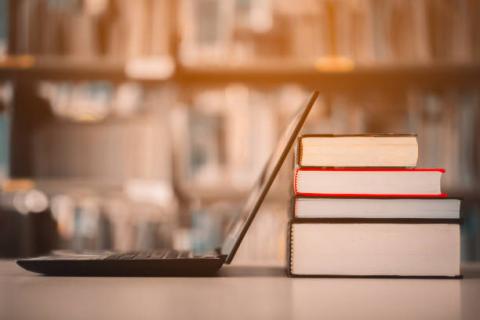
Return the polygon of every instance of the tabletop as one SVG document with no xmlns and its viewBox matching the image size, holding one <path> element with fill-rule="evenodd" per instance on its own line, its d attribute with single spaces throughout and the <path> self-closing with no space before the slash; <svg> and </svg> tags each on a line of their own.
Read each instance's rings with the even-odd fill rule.
<svg viewBox="0 0 480 320">
<path fill-rule="evenodd" d="M 0 261 L 0 319 L 196 319 L 371 319 L 480 319 L 480 264 L 463 266 L 464 279 L 413 279 L 287 278 L 282 267 L 255 266 L 225 266 L 217 277 L 179 278 L 142 277 L 132 278 L 110 277 L 48 277 L 29 273 L 17 267 L 13 261 Z"/>
</svg>

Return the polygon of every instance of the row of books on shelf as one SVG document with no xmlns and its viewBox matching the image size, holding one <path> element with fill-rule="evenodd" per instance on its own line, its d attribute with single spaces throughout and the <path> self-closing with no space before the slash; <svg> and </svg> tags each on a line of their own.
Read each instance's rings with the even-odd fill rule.
<svg viewBox="0 0 480 320">
<path fill-rule="evenodd" d="M 320 99 L 306 125 L 306 133 L 311 132 L 327 133 L 332 132 L 339 134 L 347 133 L 384 132 L 389 129 L 399 132 L 417 132 L 421 152 L 418 162 L 420 167 L 444 167 L 447 172 L 444 179 L 444 189 L 459 193 L 472 192 L 480 182 L 480 172 L 478 172 L 479 147 L 477 138 L 480 118 L 480 97 L 477 91 L 460 91 L 456 90 L 435 92 L 416 90 L 409 90 L 404 97 L 391 97 L 386 94 L 380 93 L 351 96 L 347 94 L 334 95 L 329 101 Z M 193 181 L 199 185 L 233 185 L 240 189 L 252 181 L 261 168 L 278 133 L 277 129 L 283 125 L 295 106 L 301 104 L 302 88 L 283 88 L 277 91 L 267 92 L 244 88 L 240 90 L 233 90 L 229 87 L 225 89 L 209 90 L 194 95 L 187 107 L 175 110 L 182 114 L 184 125 L 176 127 L 177 133 L 172 134 L 177 138 L 188 143 L 179 143 L 184 151 L 181 158 L 184 162 L 184 181 Z M 282 170 L 281 179 L 288 182 L 288 174 Z M 251 172 L 252 174 L 238 176 L 238 172 Z M 228 99 L 232 95 L 236 99 Z"/>
<path fill-rule="evenodd" d="M 136 84 L 126 83 L 115 86 L 104 82 L 86 82 L 77 84 L 63 83 L 40 83 L 37 91 L 32 88 L 16 87 L 15 93 L 18 98 L 15 102 L 23 112 L 13 111 L 11 97 L 3 101 L 8 108 L 0 116 L 3 121 L 3 130 L 6 134 L 2 136 L 0 149 L 10 151 L 10 155 L 3 153 L 1 158 L 7 162 L 1 166 L 5 169 L 5 176 L 14 178 L 27 176 L 36 178 L 71 179 L 119 185 L 131 179 L 167 180 L 171 184 L 172 172 L 172 151 L 169 127 L 171 123 L 168 116 L 172 105 L 171 91 L 162 89 L 145 91 Z M 27 129 L 23 129 L 24 122 L 28 122 Z M 83 150 L 80 158 L 78 150 Z M 21 156 L 15 150 L 23 152 Z"/>
<path fill-rule="evenodd" d="M 419 142 L 422 148 L 424 156 L 420 160 L 421 166 L 432 166 L 439 165 L 447 169 L 450 174 L 445 175 L 445 189 L 463 192 L 473 190 L 478 186 L 480 175 L 478 164 L 480 152 L 479 141 L 480 103 L 479 93 L 474 91 L 450 91 L 433 93 L 429 92 L 425 93 L 412 91 L 408 94 L 407 102 L 410 124 L 419 135 Z"/>
<path fill-rule="evenodd" d="M 131 141 L 138 155 L 149 154 L 150 159 L 140 159 L 124 164 L 128 178 L 155 178 L 172 176 L 158 171 L 171 172 L 170 159 L 174 159 L 176 184 L 212 190 L 227 185 L 240 192 L 248 189 L 261 169 L 278 135 L 278 129 L 284 125 L 305 95 L 305 90 L 297 86 L 284 86 L 276 89 L 262 90 L 236 85 L 185 92 L 181 96 L 168 88 L 144 88 L 132 83 L 111 84 L 103 82 L 65 83 L 44 82 L 40 84 L 38 94 L 45 99 L 55 119 L 41 126 L 34 139 L 35 172 L 40 176 L 78 177 L 86 172 L 93 179 L 96 172 L 121 172 L 112 167 L 102 167 L 96 150 L 102 150 L 102 141 L 112 141 L 109 147 L 117 159 L 124 159 L 125 142 Z M 417 132 L 421 151 L 418 162 L 420 167 L 443 167 L 447 171 L 444 180 L 444 188 L 457 194 L 473 193 L 480 182 L 478 160 L 480 156 L 479 137 L 480 107 L 480 93 L 476 90 L 456 89 L 436 91 L 411 89 L 401 96 L 378 92 L 358 94 L 336 94 L 327 99 L 319 99 L 306 126 L 305 132 L 329 133 L 404 132 Z M 69 159 L 65 147 L 69 145 L 83 145 L 88 142 L 82 163 Z M 9 132 L 8 108 L 4 107 L 2 114 L 3 131 Z M 282 170 L 280 179 L 287 182 L 290 174 Z M 12 86 L 3 85 L 6 98 Z M 156 169 L 150 169 L 153 163 L 164 163 Z M 2 149 L 8 150 L 8 141 L 4 140 Z M 147 152 L 148 148 L 153 148 L 156 152 Z M 9 98 L 2 102 L 7 107 Z M 57 166 L 48 164 L 62 162 Z M 89 139 L 92 134 L 96 139 Z"/>
<path fill-rule="evenodd" d="M 456 105 L 444 106 L 442 98 L 437 98 L 438 107 L 444 115 L 432 126 L 429 119 L 425 119 L 423 111 L 424 106 L 416 106 L 408 109 L 405 116 L 392 113 L 380 107 L 375 113 L 371 113 L 371 108 L 357 107 L 369 102 L 359 102 L 347 101 L 340 96 L 338 101 L 334 101 L 332 107 L 321 103 L 313 116 L 315 120 L 310 123 L 310 130 L 341 132 L 362 132 L 369 131 L 371 126 L 376 126 L 382 128 L 393 126 L 404 132 L 412 132 L 426 128 L 432 131 L 429 136 L 428 140 L 422 136 L 420 142 L 425 151 L 420 158 L 421 166 L 442 166 L 447 167 L 446 188 L 450 190 L 473 190 L 478 180 L 475 167 L 476 159 L 474 155 L 477 149 L 475 139 L 470 138 L 475 135 L 474 125 L 478 120 L 474 117 L 457 116 L 463 112 L 477 114 L 477 103 L 475 99 L 464 105 Z M 241 160 L 237 157 L 221 156 L 229 153 L 231 147 L 236 145 L 234 138 L 246 148 L 251 140 L 247 137 L 254 131 L 256 135 L 257 143 L 265 141 L 261 135 L 269 137 L 275 136 L 275 128 L 270 125 L 271 119 L 266 120 L 259 116 L 253 118 L 243 130 L 239 130 L 239 135 L 231 135 L 220 129 L 228 126 L 229 109 L 216 108 L 215 115 L 194 104 L 193 109 L 187 108 L 183 109 L 186 118 L 197 126 L 201 126 L 203 131 L 209 133 L 201 135 L 201 140 L 197 144 L 192 136 L 191 145 L 186 145 L 186 168 L 183 172 L 188 172 L 186 181 L 197 181 L 200 185 L 205 182 L 212 185 L 219 184 L 225 179 L 229 185 L 242 185 L 234 176 L 235 172 L 239 172 L 246 167 L 236 167 L 230 164 L 229 159 Z M 263 153 L 254 150 L 249 153 L 245 152 L 251 158 L 246 164 L 256 163 L 256 169 L 260 168 L 263 158 L 258 156 Z M 252 113 L 266 107 L 262 105 L 260 109 L 252 103 L 252 107 L 240 112 Z M 257 145 L 251 146 L 264 151 L 271 148 L 271 144 Z M 212 158 L 188 155 L 192 151 L 196 153 L 210 155 Z M 281 104 L 278 104 L 269 111 L 272 114 L 281 114 L 281 111 L 274 110 Z M 205 116 L 214 121 L 216 125 L 200 120 Z M 458 153 L 446 151 L 454 145 Z M 188 159 L 203 159 L 195 163 L 187 161 Z M 209 178 L 202 178 L 207 171 L 211 173 Z M 260 128 L 261 131 L 248 130 L 252 127 Z M 193 125 L 186 132 L 194 132 Z M 384 123 L 375 123 L 380 117 Z M 213 163 L 215 169 L 210 168 Z"/>
<path fill-rule="evenodd" d="M 300 138 L 297 150 L 297 167 L 294 172 L 294 194 L 289 231 L 289 273 L 293 276 L 399 276 L 460 277 L 460 200 L 448 197 L 441 190 L 441 177 L 445 170 L 430 168 L 416 168 L 418 153 L 417 136 L 399 135 L 382 135 L 374 136 L 358 135 L 337 136 L 311 135 Z"/>
<path fill-rule="evenodd" d="M 391 0 L 385 1 L 367 0 L 361 1 L 339 0 L 300 1 L 234 0 L 183 0 L 178 2 L 170 0 L 55 1 L 41 0 L 20 0 L 15 2 L 13 17 L 0 16 L 0 24 L 7 25 L 9 19 L 15 30 L 15 45 L 10 51 L 19 54 L 51 55 L 84 58 L 97 58 L 106 57 L 119 60 L 149 56 L 163 56 L 172 54 L 171 38 L 178 39 L 179 57 L 183 63 L 217 63 L 247 62 L 269 58 L 290 59 L 322 64 L 333 62 L 364 65 L 394 63 L 471 62 L 480 60 L 480 43 L 478 36 L 479 2 L 468 0 L 430 0 L 408 1 Z"/>
<path fill-rule="evenodd" d="M 125 0 L 103 1 L 81 1 L 71 0 L 59 1 L 37 0 L 21 0 L 15 2 L 10 11 L 14 14 L 8 18 L 15 31 L 14 48 L 9 48 L 13 53 L 22 54 L 63 56 L 85 59 L 106 58 L 122 61 L 131 58 L 150 56 L 165 56 L 169 54 L 171 21 L 171 0 L 147 0 L 131 1 Z"/>
</svg>

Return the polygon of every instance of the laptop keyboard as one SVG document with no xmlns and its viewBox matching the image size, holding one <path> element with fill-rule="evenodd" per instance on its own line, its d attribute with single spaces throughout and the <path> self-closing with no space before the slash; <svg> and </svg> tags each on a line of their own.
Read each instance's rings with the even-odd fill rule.
<svg viewBox="0 0 480 320">
<path fill-rule="evenodd" d="M 216 255 L 195 255 L 190 251 L 183 251 L 171 249 L 158 249 L 150 251 L 139 251 L 120 253 L 111 254 L 104 258 L 106 260 L 148 260 L 171 259 L 183 259 L 206 258 L 216 258 Z"/>
</svg>

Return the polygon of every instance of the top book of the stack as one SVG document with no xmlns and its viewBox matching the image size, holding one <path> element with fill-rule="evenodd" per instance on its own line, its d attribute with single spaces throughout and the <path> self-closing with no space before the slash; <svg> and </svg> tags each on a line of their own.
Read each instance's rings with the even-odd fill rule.
<svg viewBox="0 0 480 320">
<path fill-rule="evenodd" d="M 299 138 L 297 159 L 299 167 L 381 167 L 404 168 L 411 168 L 416 166 L 418 158 L 418 145 L 416 135 L 408 135 L 388 134 L 386 135 L 304 135 Z"/>
</svg>

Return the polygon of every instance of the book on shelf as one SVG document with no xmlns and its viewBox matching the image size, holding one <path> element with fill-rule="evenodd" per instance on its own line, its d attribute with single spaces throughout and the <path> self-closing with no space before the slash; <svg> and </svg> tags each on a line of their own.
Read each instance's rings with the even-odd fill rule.
<svg viewBox="0 0 480 320">
<path fill-rule="evenodd" d="M 13 7 L 14 45 L 11 50 L 18 54 L 28 54 L 44 56 L 63 56 L 79 59 L 95 59 L 106 58 L 122 61 L 133 59 L 149 57 L 163 57 L 168 56 L 170 49 L 170 40 L 172 20 L 171 1 L 165 0 L 144 0 L 130 1 L 126 0 L 104 1 L 78 1 L 18 0 Z"/>
<path fill-rule="evenodd" d="M 176 5 L 176 1 L 162 0 L 61 1 L 43 0 L 16 0 L 10 9 L 5 7 L 8 1 L 0 0 L 0 36 L 2 32 L 1 21 L 3 12 L 12 12 L 8 28 L 14 29 L 12 51 L 19 54 L 71 56 L 79 58 L 106 57 L 120 60 L 150 56 L 164 56 L 171 51 L 171 42 L 175 41 L 180 59 L 184 64 L 244 62 L 267 58 L 303 61 L 316 61 L 319 67 L 359 65 L 368 66 L 376 65 L 447 62 L 474 63 L 480 55 L 478 36 L 479 1 L 465 0 L 460 1 L 438 0 L 402 1 L 398 0 L 380 1 L 376 0 L 350 1 L 248 1 L 240 5 L 234 1 L 204 0 L 185 0 Z"/>
<path fill-rule="evenodd" d="M 460 229 L 459 220 L 431 220 L 427 222 L 399 222 L 394 219 L 385 219 L 381 222 L 376 221 L 372 223 L 367 220 L 345 223 L 341 220 L 336 222 L 330 220 L 326 223 L 321 223 L 317 220 L 305 219 L 291 221 L 289 233 L 290 238 L 289 243 L 288 273 L 292 276 L 361 276 L 372 277 L 376 276 L 403 277 L 460 277 Z"/>
<path fill-rule="evenodd" d="M 446 194 L 441 192 L 441 176 L 445 171 L 442 169 L 403 169 L 369 168 L 324 168 L 302 167 L 296 169 L 294 175 L 294 191 L 296 195 L 313 196 L 328 196 L 349 197 L 354 196 L 377 197 L 446 197 Z"/>
<path fill-rule="evenodd" d="M 9 4 L 7 0 L 0 0 L 0 57 L 6 54 L 7 53 L 8 35 L 8 26 L 9 22 L 8 11 L 9 10 L 8 5 Z"/>
<path fill-rule="evenodd" d="M 417 164 L 418 156 L 418 145 L 416 135 L 325 135 L 305 135 L 299 138 L 298 147 L 298 165 L 309 167 L 413 167 Z"/>
<path fill-rule="evenodd" d="M 460 212 L 461 200 L 453 198 L 352 198 L 346 199 L 333 197 L 329 198 L 325 197 L 294 197 L 293 201 L 292 218 L 332 219 L 460 219 Z"/>
</svg>

